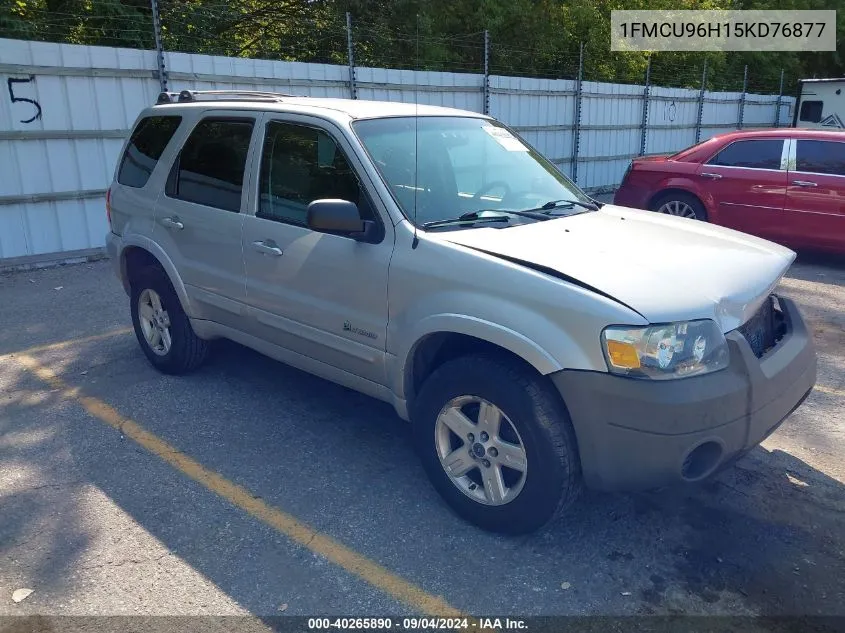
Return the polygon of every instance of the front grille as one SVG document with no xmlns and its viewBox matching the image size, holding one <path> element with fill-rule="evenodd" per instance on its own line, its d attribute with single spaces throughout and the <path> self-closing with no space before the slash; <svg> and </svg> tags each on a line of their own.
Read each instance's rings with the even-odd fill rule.
<svg viewBox="0 0 845 633">
<path fill-rule="evenodd" d="M 783 315 L 777 303 L 777 299 L 774 295 L 770 295 L 754 315 L 744 324 L 737 329 L 747 341 L 756 357 L 760 358 L 775 346 L 782 339 L 786 329 Z"/>
</svg>

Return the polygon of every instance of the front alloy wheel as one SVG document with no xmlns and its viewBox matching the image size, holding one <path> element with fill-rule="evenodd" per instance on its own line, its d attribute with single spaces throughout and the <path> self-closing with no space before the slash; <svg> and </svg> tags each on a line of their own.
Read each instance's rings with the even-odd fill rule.
<svg viewBox="0 0 845 633">
<path fill-rule="evenodd" d="M 475 396 L 461 396 L 449 402 L 439 414 L 435 428 L 435 441 L 440 463 L 454 485 L 462 492 L 477 502 L 494 506 L 506 504 L 515 499 L 523 489 L 527 473 L 527 456 L 519 433 L 507 417 L 496 405 Z"/>
<path fill-rule="evenodd" d="M 463 518 L 486 530 L 514 534 L 534 531 L 563 511 L 577 498 L 581 488 L 581 472 L 575 436 L 566 408 L 551 383 L 527 365 L 506 355 L 488 353 L 463 356 L 444 363 L 426 379 L 414 400 L 411 413 L 416 447 L 431 482 L 450 507 Z"/>
</svg>

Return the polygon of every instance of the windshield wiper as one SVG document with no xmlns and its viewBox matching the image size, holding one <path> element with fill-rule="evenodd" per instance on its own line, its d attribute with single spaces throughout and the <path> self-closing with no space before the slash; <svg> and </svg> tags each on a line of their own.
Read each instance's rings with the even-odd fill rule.
<svg viewBox="0 0 845 633">
<path fill-rule="evenodd" d="M 509 222 L 508 216 L 488 216 L 476 217 L 475 212 L 466 214 L 457 218 L 426 222 L 421 225 L 424 228 L 434 228 L 444 226 L 463 224 L 469 224 L 493 222 Z"/>
<path fill-rule="evenodd" d="M 456 224 L 486 222 L 509 222 L 508 215 L 515 216 L 526 217 L 538 220 L 546 220 L 551 219 L 549 215 L 543 213 L 539 213 L 536 209 L 522 211 L 495 209 L 484 209 L 482 210 L 469 212 L 463 214 L 457 218 L 427 222 L 422 224 L 422 228 L 432 228 Z M 497 213 L 501 215 L 489 216 L 479 215 L 484 212 Z"/>
<path fill-rule="evenodd" d="M 531 211 L 550 211 L 556 208 L 566 207 L 570 207 L 574 205 L 577 205 L 586 209 L 594 211 L 598 210 L 600 208 L 595 203 L 572 199 L 562 199 L 558 200 L 553 200 L 546 203 L 536 209 L 532 209 Z"/>
</svg>

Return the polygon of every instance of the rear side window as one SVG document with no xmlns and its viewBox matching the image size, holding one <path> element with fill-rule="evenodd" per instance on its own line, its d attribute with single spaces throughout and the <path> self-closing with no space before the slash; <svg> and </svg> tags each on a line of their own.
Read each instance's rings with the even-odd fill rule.
<svg viewBox="0 0 845 633">
<path fill-rule="evenodd" d="M 796 171 L 809 172 L 821 174 L 845 175 L 845 143 L 813 140 L 798 140 L 796 150 Z"/>
<path fill-rule="evenodd" d="M 823 101 L 805 101 L 801 103 L 799 115 L 799 120 L 802 121 L 817 123 L 821 121 L 823 108 Z"/>
<path fill-rule="evenodd" d="M 195 203 L 234 212 L 240 212 L 244 171 L 254 124 L 253 119 L 204 119 L 198 123 L 186 141 L 171 171 L 166 190 L 168 196 Z"/>
<path fill-rule="evenodd" d="M 780 170 L 783 140 L 755 139 L 734 142 L 718 153 L 708 164 L 721 166 Z"/>
<path fill-rule="evenodd" d="M 158 161 L 182 120 L 180 116 L 151 116 L 140 120 L 132 134 L 129 142 L 122 158 L 118 172 L 118 182 L 123 185 L 140 188 L 145 186 Z"/>
</svg>

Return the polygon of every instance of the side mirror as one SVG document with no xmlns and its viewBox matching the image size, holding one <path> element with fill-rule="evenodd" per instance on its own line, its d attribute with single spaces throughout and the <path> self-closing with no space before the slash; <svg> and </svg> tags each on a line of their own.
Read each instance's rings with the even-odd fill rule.
<svg viewBox="0 0 845 633">
<path fill-rule="evenodd" d="M 376 226 L 374 222 L 362 220 L 356 203 L 340 199 L 320 199 L 309 203 L 307 210 L 307 227 L 314 231 L 346 235 L 360 241 L 370 241 L 374 234 Z"/>
</svg>

